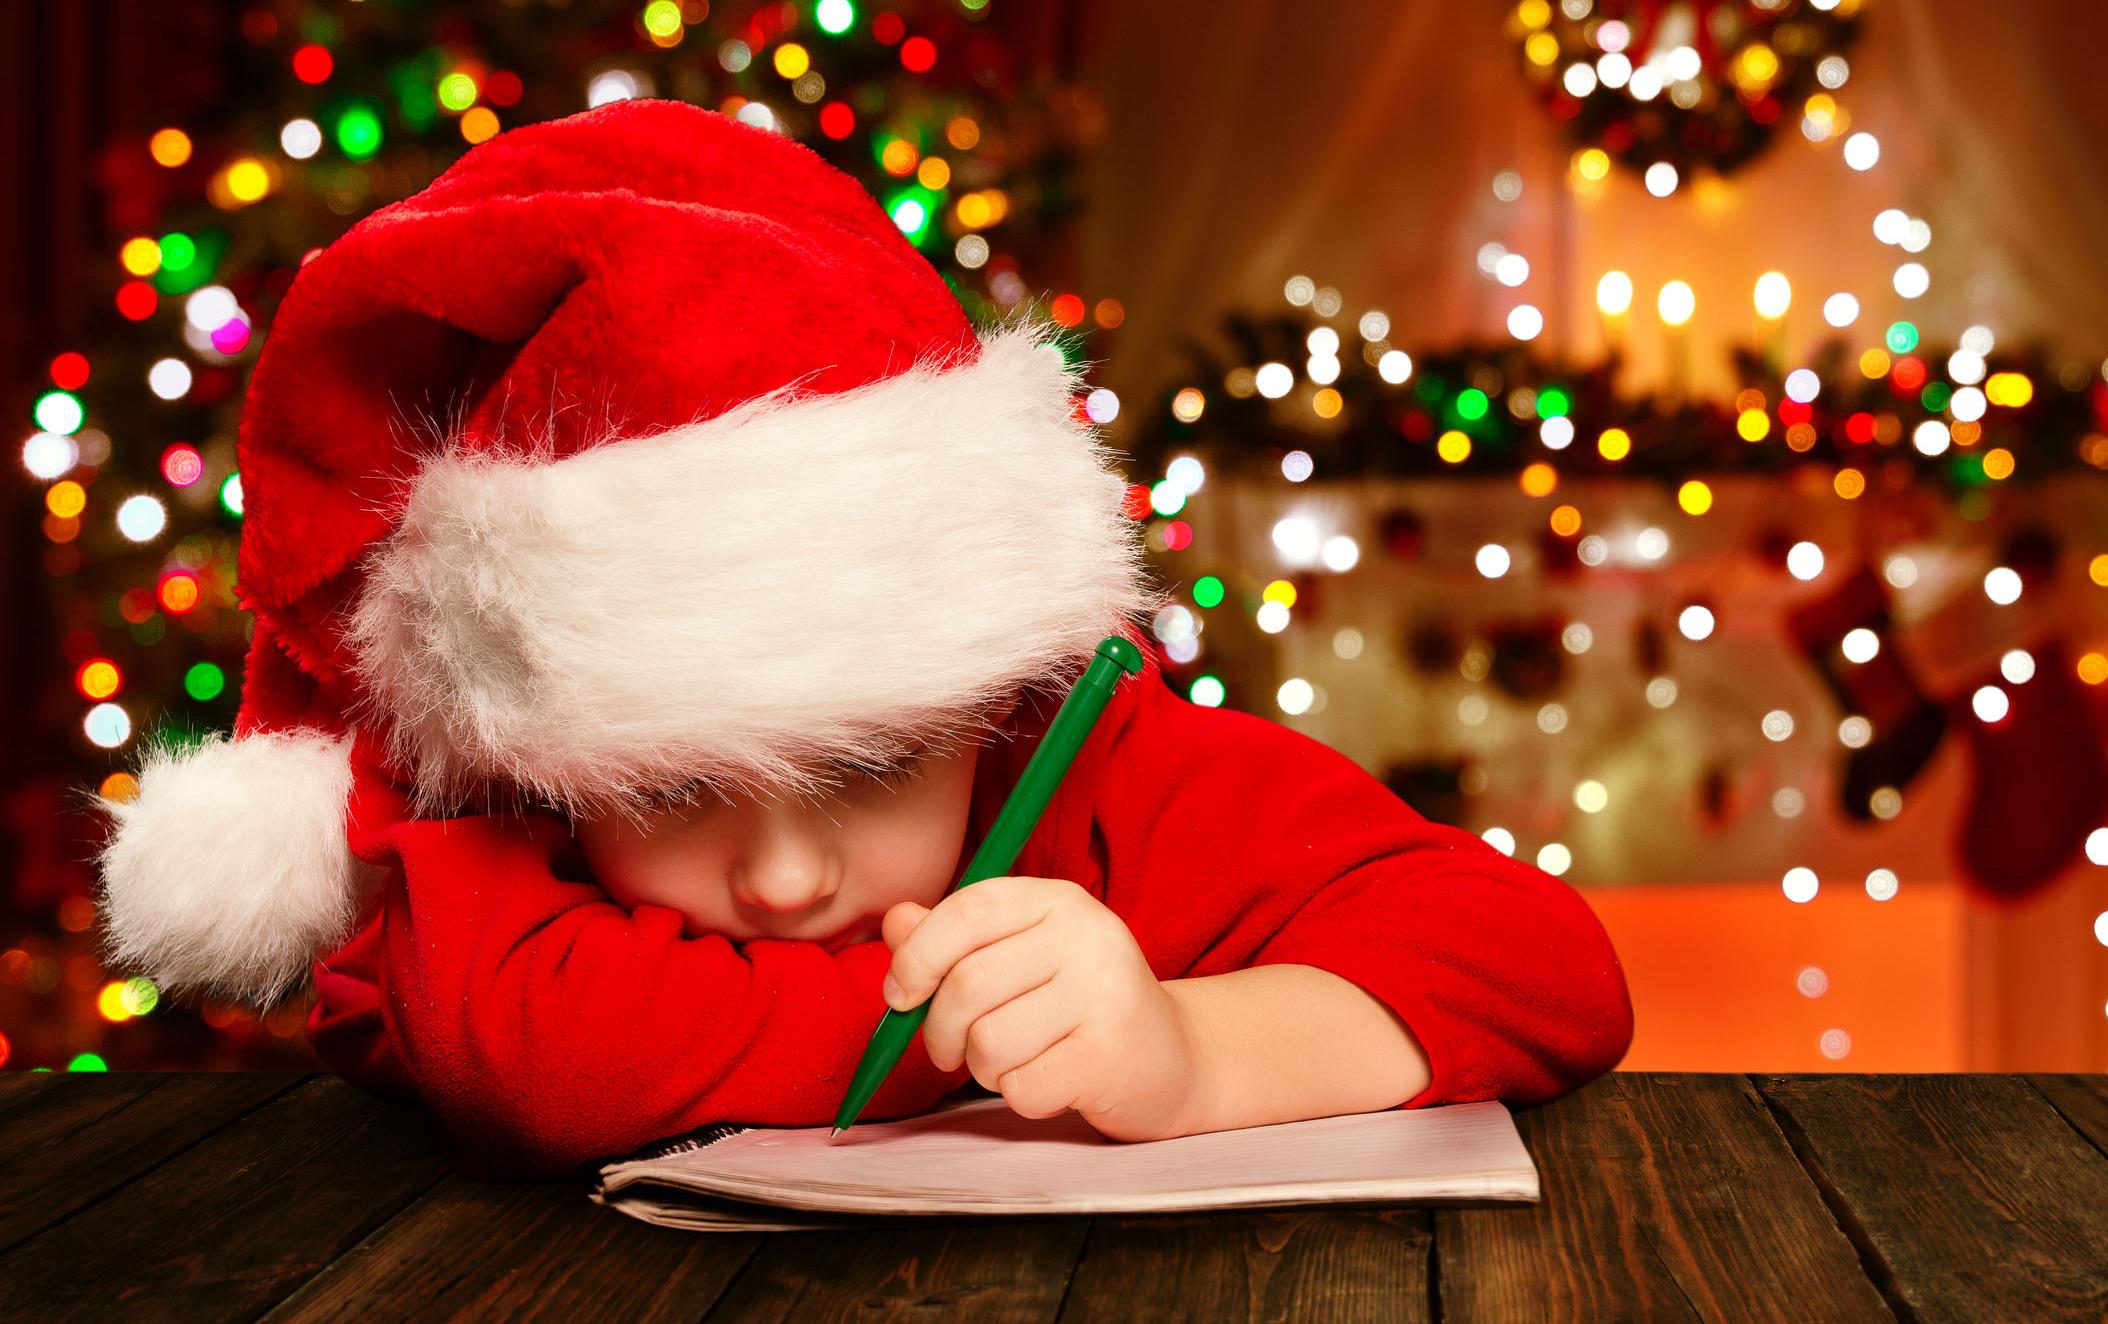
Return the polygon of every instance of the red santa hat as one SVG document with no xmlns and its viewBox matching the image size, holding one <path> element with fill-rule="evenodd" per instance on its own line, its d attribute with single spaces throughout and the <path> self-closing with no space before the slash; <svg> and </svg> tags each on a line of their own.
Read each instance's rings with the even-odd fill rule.
<svg viewBox="0 0 2108 1324">
<path fill-rule="evenodd" d="M 881 762 L 912 741 L 950 745 L 1024 685 L 1067 682 L 1100 641 L 1160 606 L 1121 503 L 1126 481 L 1077 406 L 1078 372 L 1030 319 L 977 334 L 945 283 L 863 186 L 796 141 L 681 102 L 639 99 L 508 132 L 470 150 L 425 190 L 368 216 L 303 266 L 278 311 L 250 382 L 237 450 L 246 503 L 237 592 L 255 622 L 233 739 L 149 751 L 101 855 L 106 954 L 164 986 L 269 1003 L 301 981 L 313 956 L 344 940 L 359 915 L 361 866 L 345 848 L 346 799 L 365 749 L 433 815 L 512 798 L 578 812 L 620 811 L 675 781 L 753 792 L 823 787 L 829 764 Z"/>
</svg>

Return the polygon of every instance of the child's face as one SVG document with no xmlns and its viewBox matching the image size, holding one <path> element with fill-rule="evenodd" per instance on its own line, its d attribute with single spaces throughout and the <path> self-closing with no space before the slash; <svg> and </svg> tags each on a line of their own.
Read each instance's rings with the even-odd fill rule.
<svg viewBox="0 0 2108 1324">
<path fill-rule="evenodd" d="M 653 903 L 681 913 L 686 937 L 718 932 L 737 942 L 763 938 L 814 940 L 831 950 L 879 938 L 884 911 L 903 899 L 934 907 L 952 885 L 967 826 L 978 748 L 970 744 L 951 756 L 927 751 L 884 781 L 853 774 L 839 793 L 820 801 L 701 798 L 689 804 L 648 812 L 641 828 L 618 815 L 574 823 L 574 836 L 601 886 L 624 908 Z"/>
</svg>

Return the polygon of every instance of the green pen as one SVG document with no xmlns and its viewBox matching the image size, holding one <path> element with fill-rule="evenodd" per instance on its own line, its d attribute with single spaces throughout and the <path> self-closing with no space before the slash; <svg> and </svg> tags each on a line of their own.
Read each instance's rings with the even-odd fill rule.
<svg viewBox="0 0 2108 1324">
<path fill-rule="evenodd" d="M 953 891 L 1009 871 L 1080 748 L 1085 743 L 1123 673 L 1136 676 L 1145 668 L 1140 650 L 1129 639 L 1115 635 L 1100 642 L 1087 669 L 1072 688 Z M 837 1111 L 830 1140 L 848 1129 L 896 1064 L 925 1019 L 929 1004 L 927 1000 L 905 1012 L 887 1008 L 873 1033 Z"/>
</svg>

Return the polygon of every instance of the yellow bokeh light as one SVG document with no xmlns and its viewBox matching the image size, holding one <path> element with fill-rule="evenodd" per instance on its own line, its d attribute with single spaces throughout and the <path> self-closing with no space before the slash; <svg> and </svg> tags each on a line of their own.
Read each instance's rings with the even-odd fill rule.
<svg viewBox="0 0 2108 1324">
<path fill-rule="evenodd" d="M 116 666 L 108 661 L 97 660 L 84 667 L 80 673 L 79 686 L 86 697 L 99 700 L 107 698 L 116 692 L 121 682 L 121 676 Z"/>
<path fill-rule="evenodd" d="M 978 143 L 981 135 L 977 122 L 970 117 L 959 116 L 954 118 L 947 124 L 946 131 L 947 140 L 956 150 L 969 151 Z"/>
<path fill-rule="evenodd" d="M 1602 458 L 1613 462 L 1622 460 L 1629 455 L 1631 448 L 1631 438 L 1625 430 L 1614 427 L 1604 431 L 1598 438 L 1597 447 Z"/>
<path fill-rule="evenodd" d="M 1201 417 L 1205 407 L 1205 395 L 1197 388 L 1188 387 L 1180 390 L 1175 396 L 1172 403 L 1173 415 L 1182 422 L 1189 423 L 1196 421 Z"/>
<path fill-rule="evenodd" d="M 952 172 L 948 162 L 940 157 L 928 157 L 923 160 L 917 171 L 917 181 L 924 187 L 934 191 L 944 189 L 949 183 Z"/>
<path fill-rule="evenodd" d="M 1590 147 L 1577 152 L 1573 158 L 1573 171 L 1584 179 L 1595 181 L 1606 178 L 1611 164 L 1609 155 L 1603 149 Z"/>
<path fill-rule="evenodd" d="M 1848 500 L 1856 499 L 1865 492 L 1865 476 L 1858 469 L 1846 468 L 1839 471 L 1833 479 L 1833 489 L 1838 497 Z"/>
<path fill-rule="evenodd" d="M 190 160 L 193 149 L 192 142 L 188 135 L 179 129 L 170 127 L 157 131 L 149 140 L 149 151 L 156 163 L 169 168 L 180 167 Z"/>
<path fill-rule="evenodd" d="M 1548 33 L 1539 31 L 1530 36 L 1524 43 L 1525 56 L 1532 63 L 1541 67 L 1550 65 L 1557 60 L 1559 53 L 1559 45 L 1557 39 Z"/>
<path fill-rule="evenodd" d="M 1442 434 L 1438 439 L 1436 450 L 1441 459 L 1452 464 L 1462 463 L 1471 454 L 1471 442 L 1469 437 L 1461 431 L 1451 430 Z"/>
<path fill-rule="evenodd" d="M 977 229 L 988 225 L 992 218 L 992 211 L 986 198 L 979 192 L 965 195 L 959 199 L 955 207 L 955 213 L 961 225 L 968 229 Z"/>
<path fill-rule="evenodd" d="M 1269 583 L 1262 592 L 1262 602 L 1278 602 L 1285 607 L 1293 608 L 1297 600 L 1297 592 L 1293 583 L 1286 580 L 1276 580 Z"/>
<path fill-rule="evenodd" d="M 1520 479 L 1521 490 L 1530 497 L 1542 497 L 1550 495 L 1557 488 L 1558 474 L 1551 464 L 1539 461 L 1532 463 L 1521 472 Z"/>
<path fill-rule="evenodd" d="M 898 176 L 906 176 L 913 171 L 919 158 L 919 151 L 912 143 L 896 138 L 886 143 L 881 153 L 881 164 L 888 173 Z"/>
<path fill-rule="evenodd" d="M 1818 437 L 1817 431 L 1812 425 L 1805 423 L 1797 423 L 1786 429 L 1785 440 L 1788 447 L 1797 453 L 1804 453 L 1812 449 Z"/>
<path fill-rule="evenodd" d="M 1746 409 L 1737 416 L 1737 433 L 1746 441 L 1754 443 L 1762 440 L 1768 435 L 1771 423 L 1769 415 L 1760 409 Z"/>
<path fill-rule="evenodd" d="M 774 66 L 778 74 L 788 79 L 797 79 L 810 69 L 810 56 L 806 49 L 798 43 L 788 43 L 777 48 L 774 53 Z"/>
<path fill-rule="evenodd" d="M 113 1022 L 121 1022 L 131 1018 L 132 1013 L 124 1004 L 124 984 L 120 982 L 110 982 L 101 989 L 97 999 L 98 1012 L 107 1020 Z"/>
<path fill-rule="evenodd" d="M 1561 505 L 1554 509 L 1549 520 L 1550 527 L 1555 534 L 1564 537 L 1570 537 L 1579 532 L 1582 525 L 1582 516 L 1578 509 L 1571 505 Z"/>
<path fill-rule="evenodd" d="M 2108 552 L 2094 556 L 2089 564 L 2089 577 L 2097 586 L 2108 587 Z"/>
<path fill-rule="evenodd" d="M 2077 664 L 2077 673 L 2080 679 L 2087 684 L 2098 685 L 2108 680 L 2108 656 L 2098 652 L 2089 652 L 2081 657 Z"/>
<path fill-rule="evenodd" d="M 47 490 L 45 503 L 50 513 L 62 519 L 72 518 L 79 515 L 85 507 L 85 490 L 80 484 L 71 480 L 62 480 Z"/>
<path fill-rule="evenodd" d="M 254 158 L 243 158 L 230 164 L 226 170 L 225 179 L 227 192 L 239 203 L 252 203 L 260 200 L 269 192 L 271 184 L 270 176 L 263 163 Z"/>
<path fill-rule="evenodd" d="M 1991 375 L 1984 387 L 1985 394 L 1990 403 L 2006 407 L 2019 408 L 2029 403 L 2033 395 L 2033 385 L 2025 375 L 2017 372 L 1999 372 Z"/>
<path fill-rule="evenodd" d="M 1954 444 L 1961 447 L 1970 447 L 1981 439 L 1982 429 L 1980 423 L 1973 421 L 1957 421 L 1950 426 L 1950 437 Z"/>
<path fill-rule="evenodd" d="M 133 774 L 122 770 L 107 775 L 100 784 L 99 791 L 102 798 L 119 803 L 129 803 L 136 799 L 139 793 L 139 783 Z"/>
<path fill-rule="evenodd" d="M 1695 516 L 1706 514 L 1713 505 L 1713 494 L 1708 484 L 1698 480 L 1688 480 L 1678 488 L 1677 499 L 1679 506 L 1685 513 Z"/>
<path fill-rule="evenodd" d="M 127 241 L 120 250 L 120 263 L 129 274 L 138 277 L 150 276 L 160 269 L 161 259 L 159 244 L 153 239 L 142 236 Z"/>
<path fill-rule="evenodd" d="M 1985 476 L 1993 480 L 2003 480 L 2012 476 L 2015 468 L 2014 455 L 2003 447 L 1991 449 L 1984 454 L 1982 462 Z"/>
<path fill-rule="evenodd" d="M 1522 0 L 1516 10 L 1516 18 L 1525 28 L 1534 30 L 1545 27 L 1550 20 L 1551 12 L 1549 0 Z"/>
<path fill-rule="evenodd" d="M 1770 83 L 1779 73 L 1779 61 L 1775 52 L 1765 44 L 1757 43 L 1745 48 L 1741 53 L 1738 63 L 1738 71 L 1741 78 L 1749 83 L 1760 86 Z"/>
<path fill-rule="evenodd" d="M 500 126 L 496 113 L 486 106 L 477 106 L 466 112 L 461 118 L 460 129 L 465 140 L 472 144 L 487 141 L 498 133 Z"/>
<path fill-rule="evenodd" d="M 1343 405 L 1343 398 L 1338 390 L 1328 386 L 1317 391 L 1312 398 L 1312 408 L 1318 417 L 1328 419 L 1335 417 L 1341 412 Z"/>
</svg>

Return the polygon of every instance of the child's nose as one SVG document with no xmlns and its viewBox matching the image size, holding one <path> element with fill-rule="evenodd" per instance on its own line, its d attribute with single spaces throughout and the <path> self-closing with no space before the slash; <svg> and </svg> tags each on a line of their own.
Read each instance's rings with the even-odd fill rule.
<svg viewBox="0 0 2108 1324">
<path fill-rule="evenodd" d="M 731 893 L 742 905 L 774 913 L 797 913 L 820 903 L 835 893 L 841 880 L 838 867 L 822 844 L 778 835 L 754 841 L 744 856 L 732 864 L 728 879 Z"/>
</svg>

